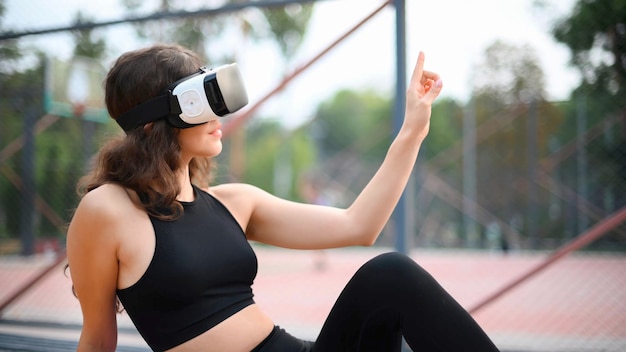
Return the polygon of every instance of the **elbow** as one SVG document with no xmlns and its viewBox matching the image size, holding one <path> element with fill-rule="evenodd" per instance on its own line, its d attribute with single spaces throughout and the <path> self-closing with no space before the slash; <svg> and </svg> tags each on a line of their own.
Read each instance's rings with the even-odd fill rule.
<svg viewBox="0 0 626 352">
<path fill-rule="evenodd" d="M 349 208 L 347 212 L 350 219 L 346 228 L 349 232 L 354 243 L 353 244 L 358 246 L 369 247 L 374 245 L 379 236 L 385 227 L 387 217 L 383 216 L 379 213 L 375 214 L 365 214 Z"/>
<path fill-rule="evenodd" d="M 351 244 L 357 246 L 369 247 L 374 245 L 382 230 L 382 229 L 377 227 L 364 224 L 360 224 L 352 227 L 351 228 L 352 235 L 349 237 L 352 238 Z"/>
<path fill-rule="evenodd" d="M 374 237 L 367 238 L 361 241 L 360 246 L 365 247 L 370 247 L 374 245 L 376 241 L 377 237 L 378 236 L 374 236 Z"/>
<path fill-rule="evenodd" d="M 99 334 L 92 335 L 87 332 L 84 329 L 80 337 L 76 351 L 79 352 L 87 351 L 91 352 L 95 351 L 108 352 L 115 352 L 117 348 L 117 333 L 106 336 L 98 335 Z"/>
<path fill-rule="evenodd" d="M 367 230 L 369 231 L 364 231 L 362 232 L 357 236 L 356 245 L 364 247 L 370 247 L 374 245 L 380 233 L 380 231 L 375 231 Z"/>
<path fill-rule="evenodd" d="M 354 214 L 349 208 L 347 213 L 350 219 L 346 224 L 343 231 L 347 231 L 348 236 L 351 245 L 358 246 L 369 247 L 375 244 L 376 241 L 383 229 L 385 224 L 378 220 L 378 219 L 361 216 L 354 216 Z"/>
<path fill-rule="evenodd" d="M 76 351 L 78 352 L 87 351 L 91 352 L 95 351 L 108 352 L 115 352 L 117 347 L 116 341 L 112 343 L 110 342 L 101 343 L 85 342 L 80 341 Z"/>
</svg>

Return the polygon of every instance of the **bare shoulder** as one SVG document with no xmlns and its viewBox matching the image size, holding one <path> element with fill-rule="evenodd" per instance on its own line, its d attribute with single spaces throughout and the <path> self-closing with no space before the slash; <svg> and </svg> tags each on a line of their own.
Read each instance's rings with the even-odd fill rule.
<svg viewBox="0 0 626 352">
<path fill-rule="evenodd" d="M 230 183 L 228 184 L 223 184 L 211 187 L 209 190 L 211 194 L 222 201 L 231 202 L 242 203 L 249 207 L 252 209 L 256 209 L 260 207 L 265 207 L 277 205 L 277 203 L 284 203 L 286 201 L 256 186 L 242 183 Z"/>
<path fill-rule="evenodd" d="M 255 186 L 242 183 L 227 183 L 209 187 L 208 192 L 223 203 L 229 208 L 249 207 L 253 207 L 256 202 L 255 200 L 258 199 L 259 193 L 263 191 Z"/>
<path fill-rule="evenodd" d="M 260 195 L 265 192 L 259 188 L 252 185 L 241 183 L 229 183 L 212 186 L 208 189 L 209 193 L 223 203 L 224 205 L 232 214 L 237 220 L 242 228 L 246 230 L 252 214 L 257 206 Z"/>
<path fill-rule="evenodd" d="M 108 258 L 116 258 L 119 250 L 124 249 L 123 243 L 128 243 L 128 238 L 134 238 L 128 234 L 137 235 L 145 225 L 147 216 L 145 212 L 133 203 L 127 191 L 122 186 L 111 184 L 105 184 L 85 194 L 81 200 L 68 227 L 67 238 L 68 259 L 79 262 L 92 260 L 97 255 L 102 255 Z"/>
<path fill-rule="evenodd" d="M 144 212 L 137 207 L 132 201 L 126 190 L 122 186 L 111 184 L 105 184 L 87 193 L 81 200 L 71 221 L 68 236 L 74 232 L 83 233 L 92 237 L 98 234 L 103 234 L 103 235 L 119 233 L 127 224 L 132 223 Z M 70 231 L 73 229 L 79 229 L 82 231 Z"/>
<path fill-rule="evenodd" d="M 81 200 L 78 207 L 77 212 L 79 212 L 96 215 L 101 218 L 106 218 L 115 217 L 125 213 L 131 208 L 137 208 L 131 200 L 126 190 L 121 186 L 113 184 L 105 184 L 88 192 Z"/>
<path fill-rule="evenodd" d="M 238 206 L 246 205 L 253 208 L 273 198 L 271 194 L 256 186 L 243 183 L 228 183 L 214 186 L 211 186 L 208 191 L 212 195 L 224 203 L 234 203 Z"/>
<path fill-rule="evenodd" d="M 248 197 L 252 196 L 256 193 L 262 191 L 257 187 L 249 184 L 241 183 L 226 183 L 223 184 L 212 186 L 208 190 L 210 194 L 219 198 L 227 198 Z"/>
</svg>

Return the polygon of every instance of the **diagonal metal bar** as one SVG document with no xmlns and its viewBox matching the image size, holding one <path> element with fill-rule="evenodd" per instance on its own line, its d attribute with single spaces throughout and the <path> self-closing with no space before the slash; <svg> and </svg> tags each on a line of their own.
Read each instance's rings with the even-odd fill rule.
<svg viewBox="0 0 626 352">
<path fill-rule="evenodd" d="M 225 136 L 232 132 L 235 129 L 239 127 L 246 121 L 252 117 L 254 113 L 273 96 L 283 90 L 290 82 L 338 45 L 340 43 L 372 18 L 390 4 L 390 1 L 385 1 L 371 13 L 368 15 L 311 59 L 303 64 L 288 75 L 274 88 L 248 109 L 232 118 L 229 123 L 225 124 L 223 128 L 223 132 Z"/>
<path fill-rule="evenodd" d="M 63 250 L 56 253 L 56 256 L 53 262 L 48 265 L 38 273 L 38 274 L 31 278 L 12 294 L 1 302 L 0 303 L 0 316 L 5 309 L 12 303 L 17 299 L 22 296 L 23 293 L 27 291 L 54 269 L 63 262 L 66 258 L 66 254 L 64 250 Z"/>
<path fill-rule="evenodd" d="M 606 215 L 601 209 L 582 197 L 576 192 L 562 183 L 559 182 L 542 170 L 538 170 L 537 182 L 540 186 L 553 193 L 560 198 L 568 203 L 575 204 L 577 208 L 583 213 L 598 221 L 604 218 Z M 615 231 L 622 235 L 626 235 L 626 231 L 619 229 Z"/>
<path fill-rule="evenodd" d="M 66 223 L 45 200 L 37 192 L 35 195 L 35 207 L 58 229 L 63 233 L 66 229 Z M 23 183 L 20 177 L 10 168 L 3 164 L 0 168 L 0 172 L 6 176 L 6 177 L 18 190 L 23 191 L 24 187 Z"/>
<path fill-rule="evenodd" d="M 23 190 L 23 183 L 19 176 L 6 166 L 5 161 L 22 148 L 24 144 L 23 137 L 19 137 L 11 142 L 0 151 L 0 172 L 4 174 L 11 183 L 19 190 Z M 38 193 L 35 196 L 35 207 L 56 227 L 63 232 L 65 229 L 66 223 L 42 197 Z M 60 119 L 59 116 L 47 114 L 40 118 L 35 125 L 35 134 L 39 134 L 55 123 Z"/>
<path fill-rule="evenodd" d="M 24 144 L 23 136 L 20 136 L 5 146 L 0 152 L 0 165 L 5 163 L 8 159 L 22 148 Z M 59 116 L 47 114 L 40 118 L 37 122 L 35 126 L 35 135 L 43 131 L 52 125 L 59 120 Z"/>
<path fill-rule="evenodd" d="M 436 197 L 449 204 L 460 211 L 464 211 L 463 204 L 469 202 L 473 204 L 475 211 L 467 214 L 476 221 L 486 226 L 491 222 L 496 222 L 502 229 L 502 230 L 509 240 L 513 239 L 519 242 L 521 236 L 519 232 L 513 228 L 506 222 L 484 208 L 479 204 L 473 200 L 467 198 L 453 186 L 444 181 L 433 172 L 429 172 L 422 187 L 426 189 Z"/>
<path fill-rule="evenodd" d="M 493 116 L 492 118 L 487 121 L 480 124 L 476 129 L 476 145 L 475 147 L 492 135 L 501 130 L 509 126 L 515 120 L 528 110 L 527 106 L 518 106 Z M 463 142 L 460 138 L 456 143 L 444 150 L 438 153 L 429 160 L 427 164 L 432 171 L 438 170 L 448 164 L 452 161 L 461 158 L 466 151 L 463 150 Z"/>
<path fill-rule="evenodd" d="M 539 171 L 538 184 L 565 200 L 580 199 L 578 194 L 550 177 L 546 172 L 554 167 L 574 151 L 577 147 L 574 141 L 568 145 L 563 146 L 558 152 L 540 162 L 544 169 Z M 524 108 L 516 107 L 491 119 L 488 123 L 484 123 L 479 126 L 477 132 L 477 145 L 491 135 L 497 132 L 512 122 L 524 112 Z M 436 155 L 428 162 L 429 172 L 436 174 L 439 168 L 450 162 L 463 156 L 462 142 L 460 141 L 454 145 Z M 625 116 L 617 116 L 592 126 L 584 137 L 585 144 L 602 135 L 605 123 L 612 125 L 622 120 Z M 603 219 L 604 215 L 601 210 L 585 200 L 581 202 L 575 201 L 573 202 L 581 211 L 597 220 Z M 440 180 L 448 193 L 454 189 L 454 193 L 449 193 L 452 197 L 439 198 L 462 211 L 464 210 L 459 208 L 457 203 L 470 200 L 462 200 L 462 195 L 452 186 Z M 506 227 L 509 236 L 519 237 L 518 232 Z M 421 191 L 433 191 L 430 184 L 425 183 Z M 507 223 L 494 216 L 493 220 L 502 225 Z M 480 222 L 476 215 L 468 214 Z M 619 234 L 624 234 L 624 230 L 618 229 Z"/>
<path fill-rule="evenodd" d="M 500 297 L 533 276 L 542 271 L 561 258 L 572 252 L 584 247 L 601 237 L 622 223 L 626 221 L 626 205 L 607 217 L 588 230 L 582 233 L 573 240 L 567 243 L 556 250 L 543 261 L 532 268 L 522 275 L 484 299 L 475 305 L 468 309 L 469 314 L 473 314 L 488 305 L 492 303 Z"/>
<path fill-rule="evenodd" d="M 577 151 L 579 147 L 579 140 L 575 139 L 562 146 L 558 151 L 553 153 L 549 156 L 543 159 L 540 163 L 546 172 L 548 172 L 554 168 Z M 626 115 L 617 115 L 601 121 L 590 127 L 582 137 L 582 141 L 584 144 L 588 144 L 597 138 L 603 135 L 605 128 L 612 127 L 622 120 L 626 120 Z"/>
</svg>

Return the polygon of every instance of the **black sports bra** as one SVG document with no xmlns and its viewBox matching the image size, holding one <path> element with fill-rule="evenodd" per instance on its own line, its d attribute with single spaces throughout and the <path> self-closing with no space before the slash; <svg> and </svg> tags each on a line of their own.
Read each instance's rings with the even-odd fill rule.
<svg viewBox="0 0 626 352">
<path fill-rule="evenodd" d="M 194 186 L 195 198 L 194 202 L 183 202 L 184 212 L 182 217 L 174 221 L 164 221 L 150 217 L 156 236 L 155 250 L 151 263 L 142 277 L 132 286 L 117 291 L 119 299 L 139 332 L 153 350 L 158 351 L 170 349 L 201 334 L 254 302 L 251 286 L 257 274 L 257 259 L 241 228 L 227 208 L 212 196 Z"/>
</svg>

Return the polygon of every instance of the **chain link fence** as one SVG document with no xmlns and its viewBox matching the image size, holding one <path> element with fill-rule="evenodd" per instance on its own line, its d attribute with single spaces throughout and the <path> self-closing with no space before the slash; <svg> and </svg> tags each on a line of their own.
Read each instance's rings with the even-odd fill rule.
<svg viewBox="0 0 626 352">
<path fill-rule="evenodd" d="M 622 101 L 599 114 L 590 98 L 578 97 L 575 101 L 552 103 L 530 103 L 492 112 L 472 126 L 472 112 L 467 110 L 463 113 L 464 127 L 458 128 L 462 141 L 425 159 L 419 170 L 415 210 L 417 221 L 415 242 L 418 248 L 431 247 L 441 248 L 458 247 L 476 249 L 477 257 L 460 265 L 477 268 L 458 276 L 485 283 L 480 289 L 482 297 L 467 298 L 466 306 L 486 329 L 505 346 L 513 350 L 572 351 L 617 351 L 625 348 L 626 296 L 626 258 L 623 253 L 626 248 L 626 106 Z M 471 284 L 459 278 L 450 285 L 463 297 L 461 283 Z M 480 101 L 472 109 L 481 111 Z"/>
</svg>

